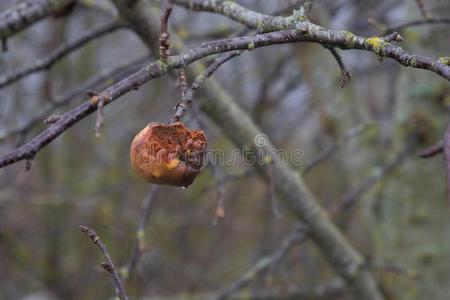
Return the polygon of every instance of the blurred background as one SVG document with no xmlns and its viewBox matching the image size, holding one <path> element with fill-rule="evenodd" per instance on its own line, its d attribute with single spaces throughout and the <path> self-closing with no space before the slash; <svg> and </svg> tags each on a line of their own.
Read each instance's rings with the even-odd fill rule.
<svg viewBox="0 0 450 300">
<path fill-rule="evenodd" d="M 418 152 L 441 139 L 447 125 L 450 100 L 450 85 L 432 72 L 403 67 L 387 58 L 381 62 L 374 54 L 361 51 L 340 51 L 353 80 L 340 89 L 340 70 L 331 54 L 319 45 L 298 43 L 273 46 L 245 53 L 224 65 L 214 76 L 269 137 L 278 149 L 303 151 L 302 166 L 295 166 L 325 208 L 349 205 L 337 215 L 336 222 L 367 259 L 387 299 L 450 299 L 450 229 L 443 156 L 419 159 Z M 115 296 L 110 277 L 100 266 L 102 259 L 98 250 L 77 227 L 81 224 L 94 228 L 106 244 L 117 267 L 123 271 L 133 250 L 145 200 L 154 187 L 136 177 L 130 168 L 129 149 L 133 137 L 151 121 L 167 122 L 180 98 L 175 79 L 168 76 L 152 81 L 107 107 L 100 139 L 94 136 L 95 113 L 78 123 L 39 153 L 27 172 L 23 162 L 0 169 L 0 299 L 107 299 Z M 215 293 L 234 282 L 262 257 L 275 252 L 293 227 L 294 221 L 282 204 L 270 193 L 270 187 L 240 161 L 230 166 L 207 167 L 188 190 L 161 186 L 155 193 L 141 244 L 143 252 L 135 270 L 127 278 L 126 289 L 131 299 L 196 299 L 197 295 Z M 131 30 L 121 29 L 98 38 L 64 58 L 47 71 L 33 74 L 0 90 L 0 152 L 4 153 L 31 139 L 46 127 L 42 122 L 47 116 L 64 112 L 87 99 L 81 86 L 101 74 L 110 74 L 89 88 L 98 91 L 130 73 L 149 61 L 147 48 Z M 46 19 L 8 40 L 8 51 L 0 54 L 0 77 L 19 67 L 32 64 L 66 41 L 74 40 L 97 25 L 110 21 L 117 13 L 110 1 L 84 0 L 67 17 Z M 407 21 L 423 19 L 415 1 L 383 0 L 374 1 L 316 0 L 311 20 L 327 28 L 349 30 L 358 35 L 369 36 L 380 34 L 380 24 L 389 28 Z M 283 259 L 253 281 L 246 289 L 249 293 L 274 288 L 281 289 L 297 284 L 312 288 L 336 276 L 314 245 L 307 240 L 293 246 Z M 175 6 L 171 21 L 171 33 L 177 33 L 191 47 L 205 41 L 237 35 L 244 27 L 219 15 L 194 12 Z M 435 57 L 450 55 L 449 24 L 413 27 L 402 30 L 402 47 L 414 53 Z M 200 119 L 208 138 L 209 147 L 229 154 L 236 148 L 207 117 L 189 111 L 184 119 L 187 125 L 198 129 Z M 289 6 L 289 1 L 268 1 L 246 0 L 238 3 L 267 14 Z M 443 0 L 424 1 L 433 17 L 450 17 L 450 2 Z M 222 187 L 224 192 L 226 216 L 216 225 L 212 223 Z M 55 101 L 78 89 L 76 96 L 55 107 Z M 0 2 L 1 12 L 21 1 L 5 0 Z M 274 216 L 272 201 L 278 202 L 281 217 Z M 349 299 L 345 292 L 329 299 Z M 158 7 L 160 1 L 149 1 Z"/>
</svg>

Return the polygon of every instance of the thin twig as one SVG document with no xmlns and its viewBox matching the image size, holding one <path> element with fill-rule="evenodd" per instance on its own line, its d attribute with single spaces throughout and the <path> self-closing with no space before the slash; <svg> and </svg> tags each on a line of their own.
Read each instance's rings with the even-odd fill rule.
<svg viewBox="0 0 450 300">
<path fill-rule="evenodd" d="M 106 271 L 111 274 L 115 287 L 115 291 L 118 297 L 122 300 L 128 300 L 124 287 L 119 277 L 111 258 L 107 250 L 106 246 L 101 240 L 94 230 L 84 225 L 79 225 L 81 231 L 87 235 L 99 249 L 107 262 L 101 264 Z"/>
<path fill-rule="evenodd" d="M 325 46 L 325 48 L 329 50 L 337 62 L 339 66 L 341 74 L 340 87 L 343 88 L 351 79 L 351 73 L 347 70 L 345 65 L 340 55 L 334 47 Z"/>
<path fill-rule="evenodd" d="M 181 99 L 174 108 L 174 110 L 178 110 L 176 109 L 185 101 L 188 89 L 189 89 L 186 75 L 184 67 L 183 69 L 181 69 L 177 72 L 178 80 L 178 87 L 180 88 L 181 94 Z M 170 123 L 172 123 L 180 121 L 181 117 L 177 119 L 174 115 L 170 120 Z"/>
<path fill-rule="evenodd" d="M 36 61 L 32 65 L 21 67 L 6 74 L 0 77 L 0 88 L 4 87 L 25 77 L 36 72 L 47 70 L 51 68 L 56 63 L 74 51 L 84 46 L 88 43 L 104 35 L 115 31 L 124 27 L 124 24 L 117 21 L 112 21 L 100 25 L 82 35 L 75 40 L 63 43 L 49 54 L 49 55 Z"/>
<path fill-rule="evenodd" d="M 196 77 L 190 88 L 186 91 L 182 100 L 175 108 L 175 112 L 170 122 L 179 122 L 187 109 L 192 102 L 193 98 L 193 95 L 196 90 L 200 89 L 206 80 L 222 65 L 234 57 L 239 56 L 243 51 L 234 51 L 229 53 L 224 54 L 215 59 L 214 61 L 206 70 Z"/>
<path fill-rule="evenodd" d="M 316 156 L 312 158 L 310 162 L 306 164 L 304 168 L 302 173 L 305 174 L 309 173 L 312 170 L 318 165 L 324 161 L 333 154 L 337 150 L 342 146 L 346 144 L 355 137 L 359 136 L 361 134 L 370 128 L 369 124 L 365 123 L 350 129 L 346 132 L 344 136 L 329 146 Z"/>
<path fill-rule="evenodd" d="M 348 210 L 355 205 L 362 195 L 379 181 L 398 167 L 409 157 L 413 150 L 411 146 L 406 146 L 404 150 L 399 153 L 394 159 L 394 160 L 381 167 L 377 167 L 374 171 L 373 174 L 364 180 L 354 189 L 349 192 L 343 196 L 340 202 L 336 204 L 334 208 L 331 210 L 330 214 L 336 216 L 344 211 Z"/>
<path fill-rule="evenodd" d="M 262 257 L 246 271 L 244 275 L 223 289 L 216 298 L 216 300 L 224 300 L 228 298 L 233 294 L 249 285 L 251 281 L 267 271 L 272 267 L 279 263 L 288 253 L 294 245 L 298 244 L 306 240 L 307 234 L 306 229 L 300 224 L 296 224 L 293 229 L 272 254 Z"/>
<path fill-rule="evenodd" d="M 7 52 L 8 50 L 8 43 L 7 38 L 2 38 L 1 41 L 1 52 Z"/>
<path fill-rule="evenodd" d="M 164 0 L 164 9 L 161 15 L 160 38 L 159 37 L 160 47 L 160 58 L 164 63 L 170 55 L 170 35 L 168 29 L 168 21 L 172 11 L 173 7 L 173 0 Z"/>
<path fill-rule="evenodd" d="M 304 0 L 303 3 L 302 7 L 304 11 L 305 17 L 309 20 L 311 16 L 312 9 L 314 0 Z"/>
<path fill-rule="evenodd" d="M 269 182 L 269 198 L 271 206 L 272 213 L 273 215 L 276 219 L 280 219 L 282 218 L 282 214 L 280 208 L 279 209 L 279 204 L 277 200 L 274 173 L 273 166 L 273 162 L 270 162 L 267 167 L 267 174 Z"/>
<path fill-rule="evenodd" d="M 107 94 L 103 93 L 99 93 L 92 91 L 88 91 L 88 95 L 89 95 L 91 99 L 90 98 L 91 103 L 97 106 L 97 117 L 94 131 L 96 138 L 100 137 L 100 130 L 103 125 L 103 121 L 104 119 L 103 114 L 105 102 L 106 103 L 110 101 L 110 96 Z"/>
<path fill-rule="evenodd" d="M 431 18 L 433 19 L 423 20 L 424 19 L 410 21 L 384 29 L 384 34 L 386 34 L 397 31 L 401 31 L 407 28 L 411 27 L 428 25 L 449 24 L 450 24 L 450 18 Z"/>
<path fill-rule="evenodd" d="M 227 180 L 228 182 L 228 177 L 223 175 L 218 165 L 214 164 L 211 156 L 208 156 L 209 161 L 208 162 L 208 167 L 210 167 L 212 171 L 216 186 L 217 196 L 218 197 L 217 204 L 212 223 L 213 226 L 217 226 L 220 220 L 224 218 L 226 214 L 225 207 L 225 191 L 226 193 L 225 187 Z M 197 123 L 200 128 L 208 129 L 202 120 L 200 115 L 201 115 L 199 104 L 197 102 L 193 102 L 192 108 L 194 119 Z"/>
<path fill-rule="evenodd" d="M 100 88 L 104 87 L 106 82 L 116 82 L 121 78 L 128 75 L 131 73 L 136 71 L 148 58 L 140 58 L 130 62 L 128 61 L 118 66 L 113 67 L 100 70 L 96 75 L 72 89 L 62 94 L 57 96 L 54 102 L 47 106 L 38 113 L 23 124 L 5 132 L 0 135 L 0 142 L 17 135 L 22 135 L 33 129 L 35 125 L 41 122 L 52 112 L 59 108 L 68 104 L 78 96 L 85 93 L 89 90 L 96 88 Z M 52 118 L 52 121 L 56 122 L 63 116 L 58 114 L 58 118 Z M 53 122 L 45 124 L 54 124 Z"/>
<path fill-rule="evenodd" d="M 215 226 L 219 223 L 220 220 L 224 218 L 226 213 L 225 210 L 225 179 L 223 175 L 221 173 L 219 167 L 215 165 L 210 162 L 209 165 L 211 166 L 214 178 L 216 183 L 217 189 L 217 193 L 218 201 L 213 220 L 212 224 Z"/>
<path fill-rule="evenodd" d="M 397 32 L 395 31 L 383 37 L 383 40 L 387 42 L 393 42 L 391 41 L 402 42 L 404 40 L 403 37 Z"/>
<path fill-rule="evenodd" d="M 136 233 L 136 239 L 132 250 L 129 258 L 125 266 L 121 270 L 122 277 L 126 280 L 130 278 L 136 267 L 146 248 L 145 244 L 144 237 L 145 228 L 148 222 L 151 210 L 153 206 L 153 202 L 155 201 L 158 189 L 160 189 L 154 184 L 146 197 L 143 202 L 142 209 L 142 213 L 138 223 L 138 227 Z"/>
<path fill-rule="evenodd" d="M 447 198 L 450 209 L 450 125 L 448 125 L 447 129 L 444 136 L 443 150 L 444 154 L 446 167 L 447 185 Z"/>
<path fill-rule="evenodd" d="M 420 152 L 419 157 L 423 158 L 427 158 L 432 157 L 442 152 L 443 152 L 444 146 L 444 140 L 440 140 L 435 144 L 425 149 Z"/>
<path fill-rule="evenodd" d="M 415 0 L 416 3 L 418 7 L 423 18 L 426 20 L 432 19 L 433 16 L 432 15 L 430 11 L 426 9 L 426 7 L 425 0 Z"/>
<path fill-rule="evenodd" d="M 181 69 L 179 70 L 178 71 L 178 87 L 179 87 L 181 91 L 181 95 L 182 99 L 184 99 L 188 89 L 188 85 L 185 69 Z"/>
<path fill-rule="evenodd" d="M 8 38 L 25 29 L 31 25 L 59 11 L 63 8 L 66 7 L 77 0 L 61 0 L 57 1 L 49 0 L 31 1 L 23 1 L 16 6 L 6 11 L 0 12 L 0 39 Z"/>
</svg>

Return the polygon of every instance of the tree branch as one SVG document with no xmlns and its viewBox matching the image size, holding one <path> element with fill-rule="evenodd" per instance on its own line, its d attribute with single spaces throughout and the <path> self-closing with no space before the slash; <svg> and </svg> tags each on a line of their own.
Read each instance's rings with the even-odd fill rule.
<svg viewBox="0 0 450 300">
<path fill-rule="evenodd" d="M 445 168 L 447 179 L 447 200 L 450 208 L 450 126 L 449 124 L 444 135 L 443 142 L 443 151 L 445 160 L 446 168 Z"/>
<path fill-rule="evenodd" d="M 432 157 L 442 152 L 444 147 L 444 141 L 443 139 L 441 140 L 427 148 L 421 151 L 422 152 L 418 155 L 422 158 L 427 158 Z"/>
<path fill-rule="evenodd" d="M 387 28 L 384 30 L 384 34 L 388 34 L 394 32 L 399 32 L 407 28 L 411 27 L 428 25 L 449 24 L 450 24 L 450 18 L 434 18 L 430 19 L 425 19 L 410 21 L 397 25 Z"/>
<path fill-rule="evenodd" d="M 81 231 L 87 235 L 99 249 L 107 262 L 101 264 L 106 271 L 111 274 L 114 284 L 116 288 L 116 293 L 118 297 L 122 300 L 128 300 L 125 290 L 116 270 L 105 244 L 101 240 L 94 230 L 86 226 L 80 225 Z"/>
<path fill-rule="evenodd" d="M 330 51 L 330 52 L 333 56 L 338 64 L 340 69 L 341 75 L 340 87 L 343 88 L 351 79 L 351 74 L 347 69 L 342 59 L 342 58 L 334 47 L 331 47 L 325 46 L 326 49 Z"/>
<path fill-rule="evenodd" d="M 411 54 L 378 38 L 365 38 L 353 36 L 340 31 L 318 32 L 311 33 L 292 30 L 286 30 L 277 32 L 253 35 L 234 38 L 205 43 L 182 54 L 169 57 L 166 64 L 160 61 L 151 64 L 101 92 L 101 96 L 96 98 L 92 97 L 89 101 L 66 113 L 52 126 L 28 143 L 9 153 L 0 157 L 0 168 L 24 159 L 28 160 L 33 158 L 41 149 L 74 124 L 96 110 L 99 101 L 106 105 L 128 92 L 137 88 L 152 79 L 163 76 L 170 69 L 183 67 L 209 55 L 237 50 L 249 50 L 270 45 L 303 41 L 326 43 L 327 41 L 332 44 L 344 47 L 351 41 L 353 49 L 361 49 L 375 52 L 379 55 L 390 57 L 406 65 L 413 65 L 418 68 L 431 69 L 450 81 L 450 67 L 430 58 Z"/>
<path fill-rule="evenodd" d="M 416 3 L 419 9 L 422 16 L 425 20 L 431 19 L 432 18 L 432 14 L 427 10 L 425 0 L 415 0 Z"/>
<path fill-rule="evenodd" d="M 32 129 L 35 125 L 41 122 L 55 110 L 70 103 L 76 97 L 82 94 L 86 93 L 86 91 L 99 88 L 104 87 L 106 82 L 116 82 L 124 77 L 134 72 L 142 66 L 149 58 L 139 58 L 130 62 L 128 61 L 120 65 L 101 70 L 94 76 L 85 82 L 62 94 L 57 96 L 53 102 L 23 124 L 16 127 L 16 128 L 0 133 L 0 143 L 16 135 L 20 135 L 25 133 Z M 61 116 L 57 116 L 59 117 L 49 124 L 53 124 L 57 122 Z"/>
<path fill-rule="evenodd" d="M 191 86 L 187 91 L 183 93 L 182 101 L 176 106 L 174 115 L 171 119 L 171 122 L 179 122 L 183 116 L 188 107 L 192 102 L 194 92 L 201 88 L 204 83 L 219 67 L 231 59 L 235 57 L 240 55 L 243 51 L 236 51 L 227 53 L 220 56 L 216 59 L 214 61 L 205 71 L 198 75 L 194 81 Z"/>
<path fill-rule="evenodd" d="M 304 286 L 298 285 L 280 289 L 271 289 L 264 291 L 259 291 L 251 294 L 245 293 L 242 295 L 238 294 L 231 297 L 230 300 L 303 300 L 301 299 L 310 300 L 319 300 L 342 299 L 339 297 L 345 293 L 345 283 L 341 278 L 336 278 L 325 283 L 314 286 Z"/>
<path fill-rule="evenodd" d="M 27 1 L 18 5 L 15 7 L 0 13 L 0 39 L 3 40 L 14 35 L 19 32 L 25 29 L 34 23 L 48 16 L 56 13 L 63 8 L 76 2 L 76 0 L 42 0 L 38 1 Z"/>
<path fill-rule="evenodd" d="M 57 62 L 72 52 L 82 47 L 91 41 L 106 34 L 107 34 L 124 27 L 124 24 L 116 21 L 110 21 L 110 22 L 100 25 L 78 37 L 76 40 L 63 43 L 49 54 L 48 56 L 38 60 L 30 66 L 25 66 L 12 71 L 11 72 L 0 77 L 0 89 L 24 77 L 33 73 L 49 69 Z"/>
<path fill-rule="evenodd" d="M 388 57 L 393 59 L 405 66 L 431 70 L 450 81 L 450 68 L 445 67 L 447 59 L 443 58 L 429 58 L 417 55 L 413 55 L 399 47 L 396 47 L 390 44 L 390 40 L 384 40 L 380 43 L 380 39 L 376 37 L 370 38 L 364 38 L 358 37 L 347 31 L 335 31 L 329 30 L 308 21 L 301 12 L 295 11 L 290 17 L 276 17 L 255 12 L 231 1 L 213 0 L 175 0 L 176 4 L 195 11 L 206 11 L 223 15 L 251 28 L 258 29 L 258 32 L 265 32 L 281 30 L 295 29 L 305 33 L 309 38 L 304 41 L 317 42 L 329 46 L 338 47 L 344 49 L 357 49 L 368 50 L 376 54 L 380 57 Z M 343 34 L 341 38 L 336 37 Z"/>
<path fill-rule="evenodd" d="M 168 29 L 168 21 L 172 11 L 173 7 L 173 0 L 164 0 L 163 3 L 164 3 L 163 10 L 161 14 L 160 23 L 161 23 L 160 28 L 160 35 L 159 39 L 160 45 L 159 49 L 160 59 L 164 62 L 166 61 L 170 54 L 170 35 Z"/>
<path fill-rule="evenodd" d="M 293 246 L 300 243 L 306 239 L 305 228 L 298 224 L 297 224 L 288 236 L 284 239 L 282 241 L 280 245 L 273 253 L 258 260 L 250 269 L 246 271 L 244 275 L 224 289 L 222 290 L 216 298 L 216 300 L 224 300 L 230 298 L 233 294 L 249 285 L 254 279 L 267 271 L 272 267 L 277 264 L 286 256 Z"/>
<path fill-rule="evenodd" d="M 331 210 L 330 214 L 334 216 L 353 207 L 361 196 L 378 182 L 402 164 L 409 156 L 412 152 L 411 146 L 408 146 L 403 150 L 390 162 L 383 166 L 375 168 L 373 174 L 364 180 L 354 189 L 349 192 L 343 196 L 339 203 Z"/>
<path fill-rule="evenodd" d="M 361 134 L 369 128 L 369 124 L 365 123 L 367 124 L 362 124 L 347 131 L 343 137 L 339 139 L 334 143 L 327 147 L 321 152 L 316 156 L 311 159 L 309 163 L 306 164 L 302 171 L 303 174 L 306 175 L 318 165 L 328 158 L 337 150 L 343 145 L 344 145 L 352 139 L 357 136 Z"/>
<path fill-rule="evenodd" d="M 153 203 L 158 191 L 158 186 L 153 186 L 143 202 L 142 209 L 142 214 L 139 220 L 138 227 L 136 233 L 136 240 L 127 263 L 125 265 L 121 270 L 124 280 L 128 280 L 135 269 L 145 249 L 144 241 L 144 237 L 145 227 L 148 221 Z"/>
</svg>

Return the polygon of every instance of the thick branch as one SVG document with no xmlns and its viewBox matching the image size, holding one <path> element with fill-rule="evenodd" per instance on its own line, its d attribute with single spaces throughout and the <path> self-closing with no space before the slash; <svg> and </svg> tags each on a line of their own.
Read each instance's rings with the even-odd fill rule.
<svg viewBox="0 0 450 300">
<path fill-rule="evenodd" d="M 353 48 L 374 51 L 378 54 L 393 58 L 407 65 L 412 63 L 415 67 L 433 70 L 450 80 L 450 67 L 444 64 L 426 57 L 411 54 L 380 39 L 375 42 L 365 38 L 353 36 L 349 37 L 345 32 L 334 31 L 332 35 L 328 32 L 324 33 L 317 32 L 314 36 L 294 30 L 286 30 L 277 32 L 253 35 L 221 40 L 213 42 L 205 43 L 182 54 L 170 57 L 166 64 L 160 61 L 151 64 L 101 92 L 101 97 L 93 99 L 66 113 L 52 126 L 25 145 L 5 155 L 0 157 L 0 168 L 24 159 L 33 159 L 37 152 L 74 124 L 97 109 L 97 104 L 100 99 L 106 105 L 128 92 L 135 89 L 150 80 L 164 75 L 170 69 L 183 67 L 209 55 L 237 50 L 253 49 L 270 45 L 303 41 L 321 42 L 328 41 L 332 44 L 344 47 L 350 39 L 353 43 Z"/>
<path fill-rule="evenodd" d="M 191 10 L 198 11 L 205 11 L 220 14 L 236 21 L 248 27 L 257 29 L 263 32 L 287 29 L 293 29 L 293 25 L 295 24 L 295 20 L 284 17 L 276 17 L 259 13 L 248 9 L 232 1 L 212 0 L 174 0 L 175 4 L 179 5 Z"/>
<path fill-rule="evenodd" d="M 358 37 L 347 31 L 334 31 L 326 29 L 308 21 L 301 11 L 295 11 L 291 16 L 287 17 L 274 16 L 266 15 L 253 11 L 231 1 L 213 0 L 175 0 L 176 5 L 180 5 L 192 10 L 201 11 L 207 11 L 223 15 L 251 28 L 255 28 L 260 32 L 295 29 L 305 33 L 305 41 L 315 42 L 332 47 L 339 47 L 343 49 L 359 49 L 368 50 L 375 53 L 380 57 L 388 57 L 395 60 L 404 66 L 430 70 L 438 74 L 448 80 L 450 80 L 450 68 L 445 66 L 446 62 L 445 58 L 430 58 L 411 54 L 399 47 L 391 45 L 388 41 L 377 38 L 366 38 Z"/>
</svg>

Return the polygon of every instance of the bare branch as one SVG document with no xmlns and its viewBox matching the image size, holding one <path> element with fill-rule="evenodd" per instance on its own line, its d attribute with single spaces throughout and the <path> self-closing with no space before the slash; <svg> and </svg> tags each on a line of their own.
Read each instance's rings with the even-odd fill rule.
<svg viewBox="0 0 450 300">
<path fill-rule="evenodd" d="M 316 156 L 312 158 L 310 162 L 306 164 L 303 170 L 303 174 L 307 174 L 312 170 L 318 165 L 324 161 L 329 157 L 337 150 L 355 137 L 358 136 L 364 132 L 370 127 L 369 124 L 362 124 L 358 126 L 350 129 L 349 129 L 342 138 L 338 139 L 337 141 L 326 148 L 320 153 Z"/>
<path fill-rule="evenodd" d="M 341 78 L 340 87 L 343 88 L 351 79 L 351 75 L 349 71 L 347 71 L 346 67 L 341 57 L 337 51 L 334 47 L 330 47 L 326 46 L 324 47 L 329 50 L 337 62 L 339 66 L 341 74 Z"/>
<path fill-rule="evenodd" d="M 25 66 L 11 72 L 0 77 L 0 88 L 10 84 L 24 77 L 33 73 L 50 69 L 54 64 L 72 52 L 82 47 L 91 41 L 106 34 L 107 34 L 124 27 L 122 23 L 116 21 L 112 21 L 101 25 L 85 33 L 75 40 L 62 44 L 47 56 L 38 60 L 33 64 L 29 66 Z"/>
<path fill-rule="evenodd" d="M 234 2 L 230 1 L 212 0 L 208 1 L 200 0 L 174 0 L 175 4 L 179 5 L 191 10 L 198 11 L 204 11 L 221 14 L 229 18 L 250 28 L 258 29 L 261 32 L 266 32 L 287 29 L 291 26 L 296 23 L 294 19 L 289 19 L 285 17 L 267 15 L 252 11 Z"/>
<path fill-rule="evenodd" d="M 305 17 L 308 19 L 310 19 L 311 14 L 314 1 L 315 0 L 304 0 L 303 3 L 302 8 L 304 11 Z"/>
<path fill-rule="evenodd" d="M 103 123 L 104 117 L 103 119 L 104 104 L 109 101 L 110 101 L 109 95 L 95 92 L 96 91 L 88 91 L 88 95 L 91 97 L 90 101 L 95 104 L 97 105 L 97 117 L 94 132 L 97 138 L 100 137 L 100 130 L 103 125 Z"/>
<path fill-rule="evenodd" d="M 331 214 L 336 215 L 344 211 L 349 209 L 354 206 L 361 197 L 361 196 L 378 182 L 398 167 L 409 157 L 412 152 L 411 146 L 407 146 L 404 150 L 399 153 L 392 161 L 381 167 L 378 167 L 374 170 L 373 174 L 361 182 L 356 188 L 352 190 L 342 197 L 341 201 L 332 209 Z"/>
<path fill-rule="evenodd" d="M 449 206 L 450 208 L 450 125 L 449 125 L 444 136 L 443 150 L 445 159 L 446 166 L 447 184 L 447 197 Z"/>
<path fill-rule="evenodd" d="M 106 246 L 101 240 L 94 230 L 86 226 L 80 225 L 81 231 L 87 235 L 99 249 L 107 262 L 102 263 L 103 268 L 109 273 L 111 274 L 116 290 L 117 296 L 122 300 L 128 300 L 125 290 L 116 270 L 111 258 L 109 254 Z"/>
<path fill-rule="evenodd" d="M 393 41 L 400 42 L 404 40 L 402 36 L 397 32 L 393 32 L 383 37 L 382 39 L 387 42 L 391 42 Z"/>
<path fill-rule="evenodd" d="M 387 34 L 392 32 L 399 31 L 398 32 L 410 27 L 421 26 L 428 25 L 449 24 L 450 24 L 450 18 L 434 18 L 430 19 L 424 20 L 425 19 L 410 21 L 394 26 L 387 28 L 384 30 L 384 34 Z"/>
<path fill-rule="evenodd" d="M 444 141 L 442 139 L 435 144 L 429 147 L 422 151 L 421 152 L 419 155 L 421 158 L 428 158 L 436 155 L 442 152 L 443 152 L 444 145 Z"/>
<path fill-rule="evenodd" d="M 395 47 L 388 42 L 394 40 L 401 40 L 399 35 L 395 35 L 393 39 L 387 37 L 380 43 L 380 38 L 376 37 L 368 38 L 364 38 L 358 37 L 347 31 L 336 31 L 328 30 L 324 28 L 305 20 L 302 16 L 295 13 L 288 17 L 276 17 L 255 12 L 240 5 L 234 2 L 214 0 L 207 1 L 201 0 L 175 0 L 176 5 L 180 5 L 192 10 L 201 11 L 207 11 L 223 15 L 232 19 L 251 28 L 258 29 L 258 32 L 264 32 L 293 29 L 293 28 L 310 36 L 315 36 L 311 39 L 305 39 L 305 41 L 315 42 L 322 41 L 321 44 L 346 49 L 361 49 L 371 51 L 381 58 L 388 57 L 393 59 L 405 66 L 427 69 L 437 73 L 446 79 L 450 81 L 450 70 L 445 67 L 444 58 L 427 58 L 423 60 L 424 57 L 420 56 L 412 55 L 400 47 Z M 338 35 L 344 35 L 336 41 Z M 433 67 L 433 64 L 438 64 L 437 68 Z"/>
<path fill-rule="evenodd" d="M 219 223 L 219 221 L 225 217 L 225 180 L 224 176 L 220 173 L 219 167 L 210 163 L 209 165 L 211 166 L 213 173 L 214 178 L 217 186 L 217 191 L 218 203 L 215 212 L 212 224 L 215 226 Z"/>
<path fill-rule="evenodd" d="M 189 87 L 188 86 L 187 78 L 186 76 L 185 69 L 180 69 L 178 72 L 178 87 L 179 87 L 181 91 L 181 96 L 183 100 Z"/>
<path fill-rule="evenodd" d="M 67 105 L 76 97 L 91 89 L 104 87 L 106 82 L 116 82 L 125 75 L 129 75 L 130 72 L 135 72 L 144 62 L 148 60 L 147 58 L 142 58 L 132 61 L 128 61 L 118 66 L 101 70 L 95 76 L 78 86 L 56 97 L 55 101 L 53 102 L 38 113 L 25 123 L 0 135 L 0 142 L 17 135 L 21 135 L 31 130 L 34 126 L 40 122 L 44 122 L 46 117 L 57 108 Z M 62 117 L 59 114 L 57 119 L 53 118 L 51 120 L 55 122 L 50 122 L 47 124 L 54 124 Z"/>
<path fill-rule="evenodd" d="M 160 47 L 159 52 L 160 50 L 160 59 L 164 62 L 166 61 L 170 54 L 170 35 L 168 29 L 168 21 L 172 11 L 173 7 L 173 0 L 164 0 L 164 9 L 161 15 L 160 38 L 159 36 Z"/>
<path fill-rule="evenodd" d="M 274 175 L 273 162 L 269 162 L 267 168 L 267 175 L 269 183 L 269 198 L 271 206 L 272 213 L 275 218 L 280 219 L 282 218 L 282 214 L 277 200 L 276 193 L 275 180 Z"/>
<path fill-rule="evenodd" d="M 76 0 L 50 0 L 30 1 L 30 0 L 19 4 L 15 7 L 0 13 L 0 39 L 4 40 L 23 30 L 42 19 L 58 12 L 63 8 L 73 4 Z"/>
<path fill-rule="evenodd" d="M 433 17 L 429 10 L 426 9 L 426 7 L 425 0 L 415 0 L 416 3 L 421 13 L 422 17 L 426 20 L 428 20 L 432 18 Z"/>
<path fill-rule="evenodd" d="M 2 38 L 1 41 L 1 52 L 7 52 L 8 50 L 8 45 L 7 40 L 6 38 Z"/>
<path fill-rule="evenodd" d="M 336 278 L 325 283 L 319 284 L 316 286 L 290 286 L 286 288 L 264 290 L 253 293 L 249 296 L 246 292 L 244 295 L 237 295 L 230 298 L 233 300 L 290 300 L 294 299 L 299 300 L 305 299 L 306 300 L 320 300 L 341 299 L 340 297 L 345 293 L 345 284 L 343 280 L 339 278 Z"/>
<path fill-rule="evenodd" d="M 239 56 L 243 51 L 233 51 L 235 52 L 228 53 L 221 56 L 214 60 L 214 61 L 206 70 L 196 77 L 190 88 L 186 91 L 182 100 L 175 108 L 175 112 L 171 120 L 172 123 L 180 121 L 188 107 L 192 103 L 193 97 L 194 92 L 199 89 L 210 76 L 222 65 L 234 57 Z"/>
<path fill-rule="evenodd" d="M 138 227 L 136 233 L 136 240 L 127 263 L 125 265 L 121 270 L 124 280 L 130 278 L 136 267 L 145 250 L 144 236 L 145 228 L 148 222 L 151 210 L 159 188 L 154 184 L 146 197 L 143 202 L 142 209 L 142 214 L 139 220 Z"/>
<path fill-rule="evenodd" d="M 293 246 L 300 243 L 306 239 L 306 233 L 305 229 L 301 224 L 297 224 L 288 236 L 282 241 L 280 245 L 273 253 L 258 260 L 250 269 L 246 271 L 244 275 L 224 289 L 219 294 L 215 300 L 224 300 L 228 298 L 233 294 L 249 285 L 251 282 L 253 280 L 262 274 L 266 272 L 272 267 L 277 264 L 286 256 Z"/>
<path fill-rule="evenodd" d="M 137 88 L 148 81 L 163 75 L 170 69 L 183 67 L 204 57 L 214 54 L 239 50 L 249 50 L 274 44 L 290 43 L 301 41 L 319 42 L 323 44 L 330 44 L 347 49 L 360 49 L 374 52 L 380 57 L 384 56 L 392 58 L 404 65 L 431 70 L 450 81 L 450 67 L 438 60 L 408 53 L 404 50 L 378 38 L 363 38 L 339 31 L 324 31 L 310 32 L 310 28 L 305 32 L 294 30 L 287 30 L 270 33 L 251 35 L 205 43 L 182 54 L 169 57 L 166 63 L 159 61 L 151 64 L 114 85 L 106 89 L 100 93 L 104 99 L 99 99 L 106 105 L 128 92 Z M 37 152 L 74 124 L 97 109 L 97 101 L 91 100 L 64 114 L 59 121 L 28 143 L 9 153 L 0 157 L 0 167 L 25 159 L 33 158 Z"/>
</svg>

